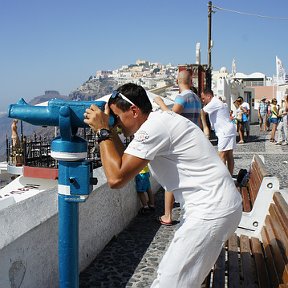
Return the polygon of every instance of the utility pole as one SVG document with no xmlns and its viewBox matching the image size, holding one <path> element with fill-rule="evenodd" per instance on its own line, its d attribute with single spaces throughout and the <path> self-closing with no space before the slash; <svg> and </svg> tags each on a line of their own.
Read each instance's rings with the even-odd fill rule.
<svg viewBox="0 0 288 288">
<path fill-rule="evenodd" d="M 211 66 L 211 54 L 212 44 L 211 33 L 212 29 L 211 25 L 212 21 L 212 1 L 209 1 L 208 4 L 208 67 L 210 70 Z"/>
<path fill-rule="evenodd" d="M 212 41 L 211 37 L 212 25 L 211 26 L 212 20 L 212 1 L 209 1 L 208 4 L 208 64 L 207 62 L 208 66 L 206 72 L 206 87 L 210 89 L 211 89 L 212 75 L 211 71 L 212 67 L 211 62 L 211 57 Z"/>
</svg>

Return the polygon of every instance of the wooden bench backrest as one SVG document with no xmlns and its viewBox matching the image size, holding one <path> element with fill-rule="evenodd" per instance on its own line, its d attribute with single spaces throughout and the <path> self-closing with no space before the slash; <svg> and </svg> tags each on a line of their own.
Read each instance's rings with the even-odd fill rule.
<svg viewBox="0 0 288 288">
<path fill-rule="evenodd" d="M 248 184 L 249 186 L 249 190 L 250 200 L 253 206 L 254 203 L 261 185 L 263 178 L 267 176 L 270 176 L 267 171 L 264 164 L 261 159 L 258 155 L 254 155 L 254 156 L 250 169 L 250 175 Z"/>
<path fill-rule="evenodd" d="M 269 215 L 267 215 L 265 221 L 265 225 L 262 229 L 261 233 L 263 244 L 269 267 L 269 276 L 273 281 L 274 283 L 278 283 L 278 285 L 282 283 L 288 283 L 288 226 L 288 206 L 282 195 L 278 192 L 275 192 L 273 197 L 274 203 L 271 204 L 269 210 Z"/>
<path fill-rule="evenodd" d="M 249 179 L 247 187 L 245 186 L 241 187 L 240 190 L 242 196 L 243 202 L 243 211 L 245 212 L 249 212 L 251 211 L 255 201 L 262 182 L 263 178 L 267 176 L 270 176 L 267 171 L 263 162 L 259 156 L 258 155 L 254 155 L 251 165 L 249 173 Z"/>
</svg>

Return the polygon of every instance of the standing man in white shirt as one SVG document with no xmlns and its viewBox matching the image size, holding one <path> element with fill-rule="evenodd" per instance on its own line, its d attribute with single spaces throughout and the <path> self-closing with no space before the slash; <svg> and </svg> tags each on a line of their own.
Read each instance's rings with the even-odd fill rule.
<svg viewBox="0 0 288 288">
<path fill-rule="evenodd" d="M 233 151 L 236 147 L 236 136 L 237 132 L 235 126 L 230 120 L 229 110 L 226 104 L 214 96 L 213 91 L 209 89 L 205 89 L 201 94 L 201 99 L 204 105 L 203 111 L 209 115 L 209 119 L 211 124 L 211 128 L 215 130 L 215 133 L 218 139 L 218 149 L 219 155 L 222 160 L 227 167 L 231 175 L 233 175 L 234 165 L 234 160 Z"/>
</svg>

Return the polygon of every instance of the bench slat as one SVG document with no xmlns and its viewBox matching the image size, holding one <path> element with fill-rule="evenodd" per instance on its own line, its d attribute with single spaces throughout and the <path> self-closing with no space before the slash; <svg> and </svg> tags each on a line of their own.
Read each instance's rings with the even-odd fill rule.
<svg viewBox="0 0 288 288">
<path fill-rule="evenodd" d="M 264 177 L 259 166 L 258 161 L 254 161 L 251 166 L 249 182 L 249 187 L 251 191 L 250 191 L 253 196 L 253 201 L 255 200 L 259 189 L 262 181 Z"/>
<path fill-rule="evenodd" d="M 265 244 L 270 246 L 273 257 L 273 261 L 274 261 L 280 283 L 288 283 L 288 264 L 284 261 L 279 245 L 278 241 L 274 232 L 273 229 L 275 229 L 271 220 L 271 217 L 268 215 L 265 220 L 266 230 L 268 241 L 269 242 Z M 264 239 L 263 242 L 264 244 Z"/>
<path fill-rule="evenodd" d="M 269 277 L 271 282 L 274 283 L 273 287 L 278 287 L 279 283 L 280 283 L 278 275 L 276 269 L 273 259 L 273 256 L 270 247 L 267 235 L 266 227 L 263 227 L 261 231 L 261 235 L 263 243 L 263 245 L 266 257 L 266 263 L 268 270 Z"/>
<path fill-rule="evenodd" d="M 214 266 L 213 277 L 213 287 L 218 288 L 224 288 L 225 286 L 225 250 L 226 249 L 222 248 L 221 252 Z"/>
<path fill-rule="evenodd" d="M 252 251 L 255 261 L 257 273 L 259 287 L 264 288 L 271 288 L 268 274 L 265 264 L 265 262 L 263 253 L 261 243 L 258 238 L 251 237 L 251 245 Z"/>
<path fill-rule="evenodd" d="M 273 196 L 273 199 L 275 203 L 277 206 L 280 216 L 280 220 L 287 236 L 288 238 L 288 205 L 284 198 L 283 197 L 280 192 L 275 192 Z"/>
<path fill-rule="evenodd" d="M 262 181 L 260 178 L 259 180 L 256 174 L 255 176 L 256 172 L 253 174 L 251 174 L 248 184 L 248 187 L 250 199 L 252 203 L 253 205 L 254 203 L 256 198 Z"/>
<path fill-rule="evenodd" d="M 249 195 L 247 187 L 241 187 L 240 190 L 241 188 L 242 201 L 243 207 L 243 211 L 246 212 L 250 212 L 252 210 L 252 206 L 251 204 Z"/>
<path fill-rule="evenodd" d="M 251 164 L 249 183 L 249 193 L 250 199 L 253 205 L 255 201 L 262 182 L 263 178 L 269 176 L 269 175 L 265 166 L 263 162 L 259 156 L 254 154 L 253 161 Z"/>
<path fill-rule="evenodd" d="M 255 264 L 253 259 L 251 256 L 250 240 L 249 240 L 248 236 L 242 235 L 240 237 L 240 250 L 241 254 L 242 270 L 244 283 L 244 287 L 254 287 L 254 286 L 257 282 L 257 278 L 255 268 Z"/>
<path fill-rule="evenodd" d="M 251 202 L 254 204 L 255 201 L 259 190 L 263 179 L 264 178 L 260 171 L 259 172 L 259 167 L 255 167 L 253 171 L 251 172 L 249 182 L 249 193 Z"/>
<path fill-rule="evenodd" d="M 269 208 L 270 217 L 271 219 L 271 223 L 273 223 L 273 231 L 275 234 L 277 241 L 279 247 L 281 252 L 283 255 L 284 259 L 286 259 L 286 263 L 287 263 L 288 251 L 288 238 L 285 232 L 285 229 L 287 229 L 287 224 L 283 226 L 282 222 L 281 221 L 281 213 L 276 205 L 272 203 Z"/>
<path fill-rule="evenodd" d="M 237 288 L 240 287 L 240 273 L 238 255 L 239 254 L 238 249 L 238 238 L 236 234 L 233 234 L 228 241 L 228 283 L 229 287 Z"/>
<path fill-rule="evenodd" d="M 263 177 L 265 177 L 270 176 L 270 175 L 267 170 L 265 166 L 265 165 L 262 160 L 258 155 L 254 155 L 253 159 L 254 159 L 255 164 L 257 163 L 258 170 L 260 171 L 261 175 L 263 175 Z"/>
</svg>

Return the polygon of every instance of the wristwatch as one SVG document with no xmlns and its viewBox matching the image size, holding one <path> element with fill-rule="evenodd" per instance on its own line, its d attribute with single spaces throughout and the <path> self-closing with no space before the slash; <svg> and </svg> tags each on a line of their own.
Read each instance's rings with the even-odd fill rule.
<svg viewBox="0 0 288 288">
<path fill-rule="evenodd" d="M 98 144 L 103 141 L 111 138 L 111 136 L 112 132 L 108 129 L 104 128 L 100 129 L 99 129 L 96 134 L 97 138 L 97 140 Z"/>
</svg>

